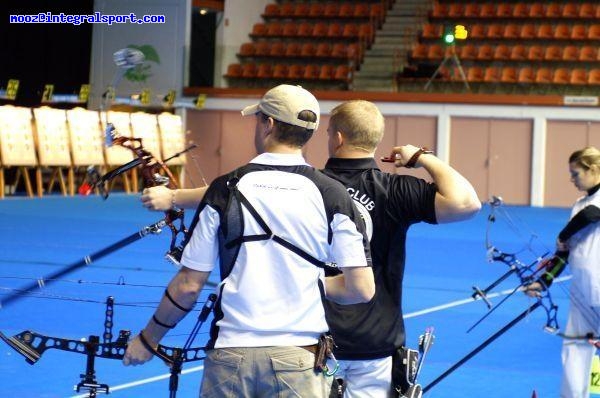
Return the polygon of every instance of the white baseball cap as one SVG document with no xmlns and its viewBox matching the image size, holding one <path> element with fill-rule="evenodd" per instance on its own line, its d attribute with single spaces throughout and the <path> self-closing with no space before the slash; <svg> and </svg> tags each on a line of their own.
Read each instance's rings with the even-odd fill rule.
<svg viewBox="0 0 600 398">
<path fill-rule="evenodd" d="M 316 130 L 318 126 L 320 117 L 320 108 L 317 99 L 308 91 L 300 86 L 282 84 L 271 89 L 262 97 L 259 103 L 244 108 L 241 112 L 243 116 L 253 115 L 260 112 L 279 121 L 311 130 Z M 298 115 L 305 110 L 311 111 L 316 114 L 316 122 L 310 122 L 298 119 Z"/>
</svg>

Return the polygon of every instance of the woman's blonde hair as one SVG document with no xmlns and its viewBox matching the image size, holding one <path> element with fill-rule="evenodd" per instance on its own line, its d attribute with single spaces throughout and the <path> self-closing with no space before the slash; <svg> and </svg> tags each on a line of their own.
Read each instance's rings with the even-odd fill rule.
<svg viewBox="0 0 600 398">
<path fill-rule="evenodd" d="M 584 148 L 576 151 L 571 154 L 569 158 L 569 163 L 574 163 L 578 166 L 585 170 L 595 168 L 600 172 L 600 150 L 593 146 L 588 146 Z"/>
</svg>

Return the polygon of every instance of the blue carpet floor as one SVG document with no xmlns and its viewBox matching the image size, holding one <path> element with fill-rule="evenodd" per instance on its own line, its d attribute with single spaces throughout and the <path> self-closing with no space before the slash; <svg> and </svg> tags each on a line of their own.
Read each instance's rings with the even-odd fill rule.
<svg viewBox="0 0 600 398">
<path fill-rule="evenodd" d="M 435 342 L 424 362 L 419 381 L 425 386 L 535 302 L 518 291 L 470 333 L 465 331 L 488 311 L 483 302 L 470 300 L 473 285 L 485 287 L 509 269 L 501 263 L 489 263 L 486 258 L 486 225 L 490 208 L 487 204 L 478 216 L 466 222 L 436 226 L 418 225 L 410 229 L 404 295 L 404 308 L 409 346 L 416 347 L 419 335 L 428 327 L 435 327 Z M 113 334 L 122 329 L 136 333 L 144 326 L 176 269 L 162 258 L 170 242 L 170 232 L 166 230 L 160 234 L 148 236 L 57 281 L 47 281 L 44 287 L 0 309 L 0 330 L 9 336 L 28 329 L 45 335 L 80 340 L 104 333 L 105 301 L 109 295 L 115 298 Z M 140 207 L 138 195 L 113 194 L 105 201 L 95 196 L 67 198 L 51 196 L 38 199 L 8 198 L 0 202 L 0 300 L 14 294 L 19 288 L 80 259 L 160 219 L 161 213 L 150 212 Z M 560 338 L 543 332 L 546 319 L 545 310 L 539 308 L 429 390 L 425 397 L 461 398 L 468 397 L 531 397 L 534 390 L 539 398 L 557 397 L 560 380 Z M 86 369 L 85 355 L 49 349 L 33 367 L 5 343 L 0 342 L 0 396 L 27 398 L 89 396 L 83 391 L 79 395 L 73 389 Z M 505 252 L 516 252 L 525 264 L 553 248 L 555 236 L 568 219 L 569 209 L 506 206 L 512 224 L 505 222 L 504 214 L 499 214 L 487 236 L 492 245 Z M 124 368 L 119 361 L 98 358 L 96 362 L 96 382 L 109 384 L 113 397 L 168 397 L 168 368 L 156 358 L 144 366 Z M 179 382 L 178 397 L 197 397 L 203 361 L 187 363 Z M 195 316 L 189 316 L 162 341 L 169 346 L 183 345 L 195 322 Z M 558 322 L 564 325 L 568 308 L 568 278 L 552 289 L 554 302 L 559 305 Z M 519 283 L 514 274 L 497 287 L 492 302 L 497 303 Z M 207 340 L 205 324 L 193 345 L 202 346 Z M 210 285 L 201 296 L 202 301 L 211 291 Z M 218 275 L 211 275 L 212 286 L 218 279 Z M 186 214 L 188 224 L 192 216 L 191 211 Z"/>
</svg>

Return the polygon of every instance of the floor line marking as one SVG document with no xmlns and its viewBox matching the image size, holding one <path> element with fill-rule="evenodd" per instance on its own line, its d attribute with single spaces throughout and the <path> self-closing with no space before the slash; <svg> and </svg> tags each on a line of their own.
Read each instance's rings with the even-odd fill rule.
<svg viewBox="0 0 600 398">
<path fill-rule="evenodd" d="M 168 374 L 164 374 L 128 383 L 121 384 L 110 388 L 109 392 L 112 392 L 137 386 L 154 382 L 170 378 L 170 373 Z M 196 367 L 182 370 L 181 375 L 199 371 L 204 369 L 204 365 L 201 365 Z M 89 397 L 89 392 L 84 394 L 75 395 L 68 398 L 85 398 Z"/>
</svg>

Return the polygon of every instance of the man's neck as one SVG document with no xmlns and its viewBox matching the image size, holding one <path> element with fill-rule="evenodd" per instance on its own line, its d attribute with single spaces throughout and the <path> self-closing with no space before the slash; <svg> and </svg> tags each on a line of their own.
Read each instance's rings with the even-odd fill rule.
<svg viewBox="0 0 600 398">
<path fill-rule="evenodd" d="M 370 152 L 365 149 L 352 147 L 345 147 L 343 146 L 334 153 L 333 157 L 338 158 L 349 159 L 370 158 L 374 158 L 374 152 Z"/>
<path fill-rule="evenodd" d="M 287 154 L 302 155 L 302 149 L 297 147 L 294 147 L 283 144 L 277 143 L 278 144 L 269 145 L 266 149 L 265 147 L 265 152 L 280 154 Z"/>
</svg>

